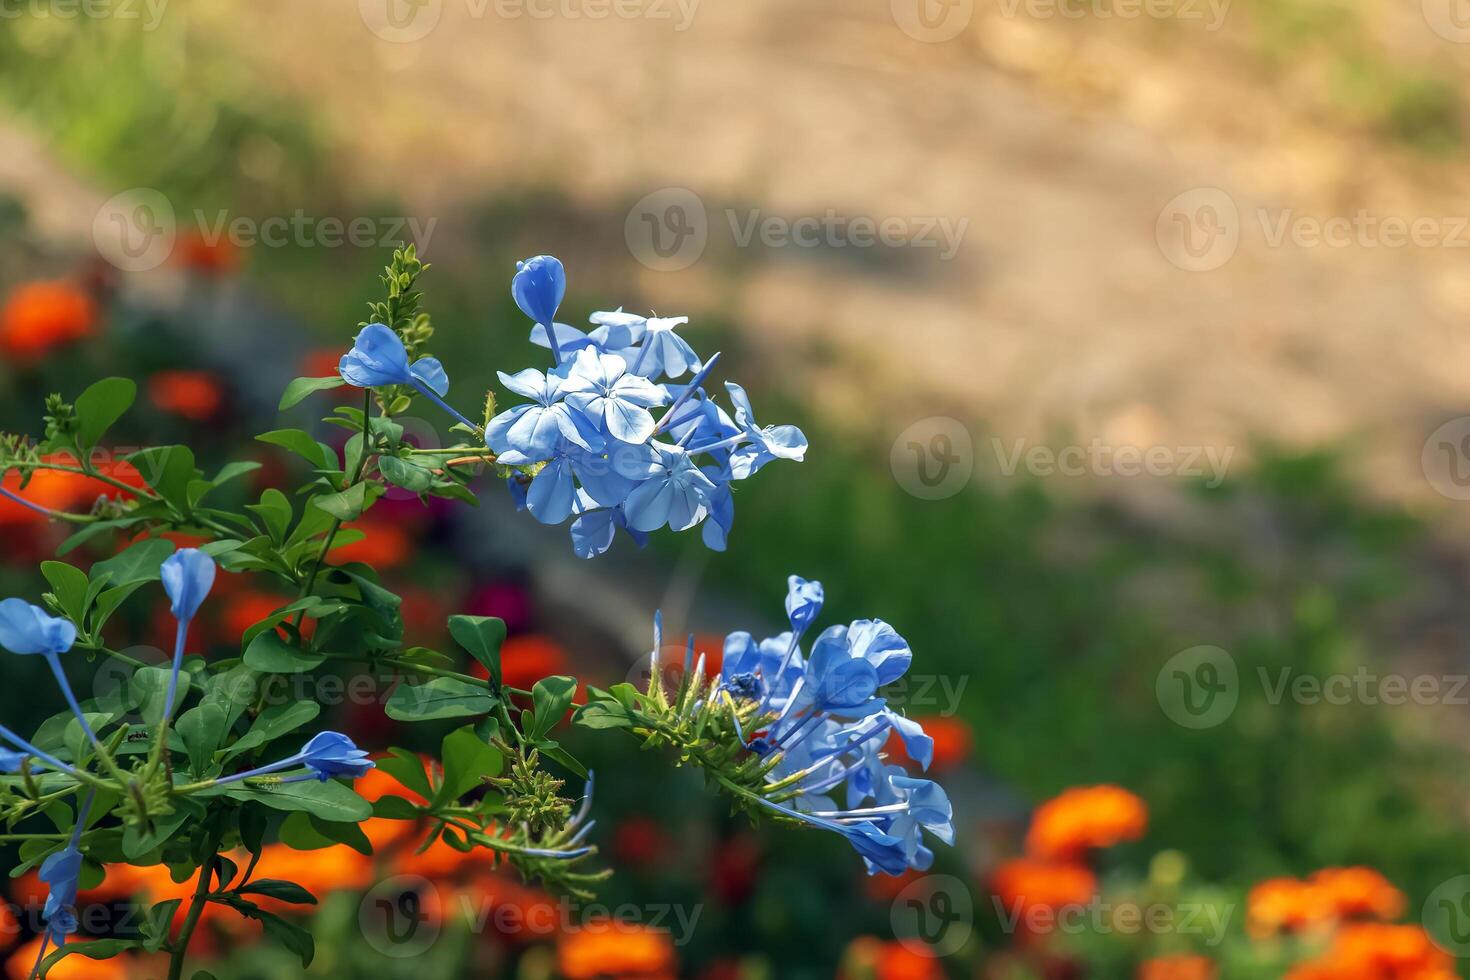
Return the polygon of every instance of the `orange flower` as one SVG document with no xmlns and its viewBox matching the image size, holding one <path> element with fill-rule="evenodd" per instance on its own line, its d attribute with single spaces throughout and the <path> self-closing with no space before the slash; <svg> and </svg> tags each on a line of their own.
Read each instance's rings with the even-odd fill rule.
<svg viewBox="0 0 1470 980">
<path fill-rule="evenodd" d="M 838 973 L 843 979 L 851 975 L 874 980 L 942 980 L 946 975 L 934 955 L 900 942 L 885 942 L 870 936 L 861 936 L 851 942 L 846 955 L 846 968 Z"/>
<path fill-rule="evenodd" d="M 1376 870 L 1367 867 L 1326 868 L 1315 873 L 1310 880 L 1311 884 L 1320 891 L 1339 919 L 1347 919 L 1363 917 L 1391 921 L 1401 916 L 1406 906 L 1405 895 Z"/>
<path fill-rule="evenodd" d="M 40 281 L 21 286 L 13 292 L 0 313 L 0 350 L 15 358 L 38 358 L 57 346 L 89 336 L 97 323 L 97 308 L 91 297 L 73 285 L 62 281 Z"/>
<path fill-rule="evenodd" d="M 922 725 L 926 734 L 933 740 L 933 755 L 930 769 L 936 772 L 951 769 L 967 759 L 973 746 L 973 737 L 969 726 L 960 719 L 946 716 L 935 715 L 917 717 L 913 719 Z M 897 731 L 893 731 L 886 742 L 885 749 L 893 759 L 909 758 L 902 739 Z"/>
<path fill-rule="evenodd" d="M 1319 927 L 1332 921 L 1333 909 L 1325 893 L 1304 881 L 1288 877 L 1279 877 L 1262 881 L 1253 886 L 1247 896 L 1247 931 L 1258 938 L 1283 930 L 1297 931 Z"/>
<path fill-rule="evenodd" d="M 220 385 L 212 374 L 202 371 L 168 370 L 158 372 L 150 377 L 147 387 L 149 398 L 158 409 L 195 421 L 207 421 L 216 415 L 223 401 L 223 393 Z"/>
<path fill-rule="evenodd" d="M 369 518 L 365 518 L 344 526 L 344 528 L 358 530 L 366 536 L 360 540 L 334 547 L 331 554 L 336 563 L 362 562 L 381 570 L 400 565 L 413 554 L 413 539 L 401 525 L 393 522 Z"/>
<path fill-rule="evenodd" d="M 198 229 L 192 229 L 180 237 L 173 254 L 176 261 L 187 268 L 208 275 L 221 275 L 235 271 L 239 263 L 238 249 L 228 238 L 222 235 L 210 241 Z"/>
<path fill-rule="evenodd" d="M 1420 926 L 1360 923 L 1342 927 L 1327 952 L 1319 959 L 1299 965 L 1288 975 L 1287 980 L 1455 980 L 1456 975 L 1451 957 L 1436 946 Z"/>
<path fill-rule="evenodd" d="M 1215 963 L 1207 957 L 1189 954 L 1177 954 L 1152 958 L 1141 963 L 1137 974 L 1138 980 L 1215 980 L 1217 973 Z"/>
<path fill-rule="evenodd" d="M 1147 828 L 1148 814 L 1146 805 L 1138 796 L 1117 786 L 1102 785 L 1069 789 L 1038 807 L 1034 813 L 1026 840 L 1026 850 L 1035 857 L 1068 860 L 1082 857 L 1089 848 L 1109 847 L 1122 841 L 1139 839 Z"/>
<path fill-rule="evenodd" d="M 133 961 L 126 954 L 100 960 L 93 960 L 74 952 L 62 958 L 44 975 L 50 980 L 127 980 L 130 974 L 129 965 Z M 26 980 L 30 976 L 40 952 L 43 937 L 38 935 L 11 954 L 6 963 L 6 972 L 10 980 Z M 73 937 L 68 939 L 67 945 L 84 944 L 91 940 Z M 48 956 L 54 947 L 48 947 Z"/>
<path fill-rule="evenodd" d="M 1097 895 L 1097 879 L 1091 870 L 1080 864 L 1048 861 L 1031 858 L 1021 858 L 1006 862 L 995 870 L 991 879 L 991 889 L 1003 905 L 1004 925 L 1014 921 L 1014 928 L 1022 939 L 1051 930 L 1056 911 L 1072 906 L 1085 906 Z"/>
<path fill-rule="evenodd" d="M 561 975 L 569 980 L 587 980 L 610 977 L 626 980 L 672 980 L 676 973 L 676 959 L 673 945 L 667 933 L 642 926 L 614 923 L 601 928 L 579 928 L 564 935 L 558 945 L 558 964 Z"/>
<path fill-rule="evenodd" d="M 1394 919 L 1401 915 L 1406 905 L 1405 896 L 1377 871 L 1364 867 L 1322 869 L 1306 880 L 1283 877 L 1264 880 L 1253 887 L 1247 897 L 1247 930 L 1252 936 L 1261 937 L 1281 931 L 1298 931 L 1325 927 L 1339 921 L 1360 918 Z"/>
</svg>

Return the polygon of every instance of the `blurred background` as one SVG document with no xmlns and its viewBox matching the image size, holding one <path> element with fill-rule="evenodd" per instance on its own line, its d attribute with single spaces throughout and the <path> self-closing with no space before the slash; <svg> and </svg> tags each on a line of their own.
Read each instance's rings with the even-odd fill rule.
<svg viewBox="0 0 1470 980">
<path fill-rule="evenodd" d="M 548 251 L 567 262 L 569 323 L 605 308 L 690 316 L 693 342 L 759 395 L 763 420 L 800 423 L 813 445 L 804 465 L 770 468 L 741 499 L 728 553 L 716 556 L 685 534 L 580 563 L 564 537 L 515 514 L 488 477 L 478 512 L 387 499 L 361 522 L 352 557 L 386 567 L 417 641 L 434 646 L 450 611 L 505 617 L 507 679 L 564 671 L 600 685 L 637 675 L 654 611 L 717 650 L 724 632 L 778 624 L 787 573 L 824 581 L 829 622 L 881 616 L 911 642 L 917 659 L 899 704 L 937 737 L 934 773 L 954 800 L 959 838 L 926 875 L 868 879 L 842 843 L 744 826 L 695 776 L 596 732 L 566 735 L 599 770 L 599 848 L 616 875 L 591 909 L 462 861 L 375 862 L 342 846 L 296 855 L 287 876 L 324 891 L 312 977 L 1059 978 L 1449 978 L 1470 958 L 1469 574 L 1470 569 L 1470 166 L 1466 163 L 1470 12 L 1457 0 L 463 0 L 0 0 L 0 429 L 35 432 L 46 392 L 71 395 L 108 373 L 137 377 L 144 394 L 128 445 L 189 440 L 219 460 L 261 458 L 267 480 L 295 464 L 251 439 L 283 424 L 311 426 L 321 406 L 275 412 L 286 380 L 332 373 L 396 244 L 416 244 L 439 354 L 465 398 L 540 357 L 507 293 L 515 258 Z M 444 908 L 406 947 L 365 923 L 374 888 L 401 874 L 428 879 Z M 7 594 L 42 588 L 36 566 L 66 536 L 14 506 L 0 511 Z M 300 967 L 249 930 L 218 922 L 209 971 L 219 977 L 294 976 Z M 280 602 L 239 585 L 214 605 L 219 650 Z M 342 709 L 359 740 L 378 750 L 406 738 L 371 703 Z M 168 879 L 99 885 L 107 936 L 135 894 L 170 895 Z M 454 913 L 467 895 L 483 908 L 552 909 L 547 929 Z M 19 728 L 37 712 L 20 677 L 0 691 L 0 711 Z M 75 976 L 149 976 L 148 964 L 68 959 Z M 119 647 L 162 645 L 150 617 L 113 624 Z M 22 920 L 4 932 L 22 977 L 35 955 Z M 54 501 L 95 498 L 97 487 L 31 487 Z"/>
</svg>

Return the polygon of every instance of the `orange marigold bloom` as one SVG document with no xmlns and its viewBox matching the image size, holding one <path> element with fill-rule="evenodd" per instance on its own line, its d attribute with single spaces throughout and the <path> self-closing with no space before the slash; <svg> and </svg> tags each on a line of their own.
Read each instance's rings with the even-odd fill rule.
<svg viewBox="0 0 1470 980">
<path fill-rule="evenodd" d="M 223 402 L 222 387 L 210 372 L 186 370 L 166 370 L 153 374 L 147 384 L 148 397 L 158 409 L 194 421 L 207 421 L 215 416 Z"/>
<path fill-rule="evenodd" d="M 1082 857 L 1089 848 L 1109 847 L 1122 841 L 1139 839 L 1147 828 L 1148 814 L 1146 805 L 1140 797 L 1117 786 L 1102 785 L 1069 789 L 1038 807 L 1033 814 L 1026 840 L 1026 849 L 1031 855 L 1042 858 L 1070 860 Z"/>
<path fill-rule="evenodd" d="M 413 539 L 403 527 L 396 523 L 378 519 L 364 518 L 343 527 L 360 531 L 366 536 L 360 540 L 334 547 L 331 554 L 336 563 L 362 562 L 379 569 L 385 569 L 400 565 L 413 555 Z"/>
<path fill-rule="evenodd" d="M 1002 915 L 1005 923 L 1014 922 L 1018 937 L 1024 939 L 1032 935 L 1035 928 L 1045 932 L 1049 924 L 1040 920 L 1040 913 L 1054 913 L 1070 906 L 1083 906 L 1093 901 L 1097 893 L 1097 879 L 1091 870 L 1080 864 L 1025 858 L 1019 858 L 1004 863 L 993 872 L 990 883 L 992 891 L 1003 905 Z"/>
<path fill-rule="evenodd" d="M 1287 980 L 1453 980 L 1457 977 L 1451 956 L 1434 945 L 1427 933 L 1420 926 L 1359 923 L 1345 926 L 1338 932 L 1326 953 L 1317 959 L 1299 965 L 1287 975 Z"/>
<path fill-rule="evenodd" d="M 40 281 L 23 285 L 13 292 L 0 313 L 0 351 L 17 358 L 37 358 L 57 346 L 89 336 L 93 331 L 98 319 L 96 305 L 90 296 L 72 284 L 62 281 Z"/>
<path fill-rule="evenodd" d="M 1299 931 L 1324 925 L 1333 920 L 1333 907 L 1326 893 L 1307 882 L 1289 877 L 1279 877 L 1262 881 L 1253 886 L 1247 896 L 1247 932 L 1256 937 L 1269 935 L 1282 930 Z"/>
<path fill-rule="evenodd" d="M 1138 980 L 1215 980 L 1218 974 L 1214 961 L 1204 956 L 1189 954 L 1177 954 L 1152 958 L 1141 963 L 1137 976 Z"/>
<path fill-rule="evenodd" d="M 870 936 L 861 936 L 851 942 L 845 960 L 855 976 L 875 980 L 943 980 L 946 975 L 936 958 L 932 954 L 900 942 L 885 942 Z M 839 973 L 840 978 L 849 977 L 849 971 L 844 970 Z"/>
<path fill-rule="evenodd" d="M 560 974 L 568 980 L 590 980 L 594 978 L 615 977 L 627 980 L 671 980 L 676 974 L 676 959 L 673 944 L 668 933 L 641 926 L 617 923 L 595 930 L 582 928 L 563 934 L 558 944 L 557 960 Z"/>
<path fill-rule="evenodd" d="M 1390 921 L 1400 918 L 1406 907 L 1406 899 L 1403 893 L 1389 882 L 1380 872 L 1368 867 L 1325 868 L 1310 877 L 1310 884 L 1320 891 L 1338 918 L 1347 919 L 1364 917 Z"/>
</svg>

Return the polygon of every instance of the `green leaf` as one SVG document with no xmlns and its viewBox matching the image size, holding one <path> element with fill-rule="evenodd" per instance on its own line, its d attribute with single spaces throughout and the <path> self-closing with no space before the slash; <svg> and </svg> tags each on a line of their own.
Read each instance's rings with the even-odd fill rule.
<svg viewBox="0 0 1470 980">
<path fill-rule="evenodd" d="M 161 564 L 175 551 L 174 543 L 162 538 L 148 538 L 137 542 L 113 557 L 97 563 L 92 567 L 91 575 L 94 579 L 104 573 L 110 574 L 109 585 L 113 588 L 159 580 Z"/>
<path fill-rule="evenodd" d="M 358 824 L 327 821 L 305 812 L 296 812 L 289 815 L 281 826 L 280 840 L 295 850 L 317 850 L 343 844 L 369 857 L 372 853 L 372 845 Z"/>
<path fill-rule="evenodd" d="M 283 411 L 293 407 L 315 392 L 339 388 L 347 383 L 339 375 L 319 378 L 299 377 L 289 383 L 278 405 L 278 410 Z"/>
<path fill-rule="evenodd" d="M 310 932 L 301 926 L 261 909 L 251 916 L 261 921 L 265 931 L 270 937 L 300 957 L 303 968 L 309 967 L 314 957 L 314 940 Z"/>
<path fill-rule="evenodd" d="M 188 485 L 200 475 L 196 468 L 193 451 L 188 446 L 174 445 L 144 449 L 127 456 L 126 460 L 134 465 L 150 487 L 171 504 L 180 509 L 188 509 Z"/>
<path fill-rule="evenodd" d="M 136 384 L 128 378 L 112 377 L 97 381 L 80 394 L 75 401 L 77 425 L 77 440 L 82 453 L 86 454 L 96 445 L 108 428 L 118 420 L 133 404 L 136 394 Z"/>
<path fill-rule="evenodd" d="M 316 469 L 336 470 L 338 462 L 335 451 L 315 439 L 305 431 L 293 428 L 270 431 L 256 436 L 256 440 L 281 447 L 305 459 Z"/>
<path fill-rule="evenodd" d="M 420 684 L 399 683 L 385 704 L 385 713 L 394 720 L 415 722 L 437 719 L 483 715 L 493 710 L 497 702 L 485 689 L 451 678 L 435 678 Z"/>
<path fill-rule="evenodd" d="M 157 952 L 168 939 L 174 915 L 182 902 L 181 897 L 154 904 L 147 912 L 140 931 L 143 937 L 143 948 L 149 952 Z"/>
<path fill-rule="evenodd" d="M 216 476 L 210 481 L 214 487 L 222 486 L 242 476 L 260 469 L 262 464 L 256 461 L 238 461 L 225 464 Z"/>
<path fill-rule="evenodd" d="M 131 699 L 137 705 L 144 722 L 149 725 L 155 725 L 161 722 L 171 670 L 165 667 L 143 667 L 136 670 L 131 679 Z M 181 671 L 178 680 L 175 704 L 183 703 L 191 682 L 191 675 L 186 671 Z"/>
<path fill-rule="evenodd" d="M 500 648 L 506 636 L 506 625 L 500 618 L 460 615 L 449 616 L 448 624 L 451 635 L 457 643 L 471 654 L 489 672 L 494 688 L 498 689 L 501 683 L 502 673 L 500 658 Z"/>
<path fill-rule="evenodd" d="M 313 905 L 317 904 L 317 900 L 308 890 L 293 882 L 274 879 L 257 879 L 235 889 L 238 894 L 257 894 L 293 904 Z"/>
<path fill-rule="evenodd" d="M 463 726 L 442 739 L 441 754 L 444 776 L 439 790 L 432 801 L 433 805 L 438 806 L 454 801 L 471 789 L 481 785 L 482 777 L 497 775 L 501 770 L 503 760 L 500 752 L 479 738 L 471 726 Z"/>
<path fill-rule="evenodd" d="M 214 755 L 226 735 L 228 716 L 226 710 L 218 704 L 203 703 L 181 714 L 175 726 L 184 743 L 189 760 L 190 770 L 195 779 L 202 778 L 210 767 Z"/>
<path fill-rule="evenodd" d="M 123 601 L 134 592 L 145 585 L 147 581 L 137 581 L 124 586 L 106 589 L 97 598 L 91 628 L 93 635 L 99 634 L 103 627 Z"/>
<path fill-rule="evenodd" d="M 393 456 L 381 456 L 378 462 L 379 472 L 387 482 L 417 493 L 427 491 L 436 483 L 436 477 L 430 470 L 424 467 Z"/>
<path fill-rule="evenodd" d="M 292 783 L 269 783 L 257 786 L 253 785 L 230 784 L 223 788 L 226 796 L 241 801 L 258 802 L 275 809 L 288 812 L 304 811 L 329 821 L 358 823 L 372 815 L 372 804 L 341 783 L 331 779 L 321 783 L 314 779 Z M 203 797 L 212 793 L 207 790 L 196 795 Z"/>
<path fill-rule="evenodd" d="M 268 629 L 255 636 L 246 649 L 243 658 L 246 665 L 257 671 L 288 674 L 308 671 L 320 665 L 326 659 L 323 655 L 306 651 L 289 643 L 273 629 Z"/>
<path fill-rule="evenodd" d="M 406 788 L 418 794 L 427 800 L 432 794 L 430 782 L 422 761 L 417 755 L 402 748 L 391 747 L 387 757 L 377 760 L 378 768 L 386 772 Z"/>
<path fill-rule="evenodd" d="M 343 491 L 322 495 L 312 498 L 314 505 L 331 516 L 343 521 L 350 521 L 360 517 L 370 503 L 368 496 L 368 483 L 360 482 Z"/>
<path fill-rule="evenodd" d="M 562 719 L 571 703 L 576 691 L 577 683 L 573 677 L 559 675 L 542 679 L 535 684 L 532 691 L 535 719 L 535 726 L 529 734 L 533 741 L 542 738 Z"/>
<path fill-rule="evenodd" d="M 105 960 L 129 950 L 139 948 L 140 944 L 137 940 L 127 939 L 100 939 L 83 943 L 69 943 L 49 954 L 42 963 L 39 971 L 39 975 L 47 975 L 57 962 L 65 957 L 73 955 L 93 960 Z"/>
<path fill-rule="evenodd" d="M 123 831 L 122 848 L 124 856 L 129 859 L 134 859 L 150 852 L 169 839 L 187 824 L 199 820 L 204 811 L 198 799 L 182 799 L 174 798 L 172 811 L 155 817 L 148 831 L 141 831 L 135 823 L 128 823 Z"/>
<path fill-rule="evenodd" d="M 73 566 L 60 561 L 46 561 L 41 563 L 41 571 L 51 585 L 62 612 L 80 628 L 84 623 L 88 604 L 87 599 L 90 584 L 86 574 Z"/>
<path fill-rule="evenodd" d="M 259 516 L 266 531 L 277 544 L 283 543 L 290 526 L 293 515 L 293 508 L 288 498 L 280 491 L 272 487 L 263 491 L 259 504 L 246 505 L 246 508 Z"/>
<path fill-rule="evenodd" d="M 258 715 L 248 731 L 225 751 L 225 759 L 232 758 L 240 753 L 268 743 L 298 728 L 314 719 L 320 713 L 320 705 L 315 701 L 302 700 L 270 705 Z"/>
</svg>

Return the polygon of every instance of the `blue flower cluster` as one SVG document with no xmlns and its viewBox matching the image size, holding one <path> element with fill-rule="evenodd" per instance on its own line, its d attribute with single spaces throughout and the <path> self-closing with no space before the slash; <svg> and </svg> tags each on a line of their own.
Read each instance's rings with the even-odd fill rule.
<svg viewBox="0 0 1470 980">
<path fill-rule="evenodd" d="M 574 516 L 571 533 L 575 553 L 587 559 L 606 552 L 621 527 L 641 545 L 649 533 L 665 526 L 680 532 L 703 524 L 702 539 L 710 548 L 723 551 L 735 516 L 731 483 L 747 478 L 773 459 L 802 460 L 808 441 L 795 425 L 759 426 L 744 389 L 727 381 L 733 416 L 710 398 L 703 385 L 720 354 L 703 361 L 678 332 L 688 318 L 645 317 L 619 311 L 593 313 L 590 333 L 555 320 L 567 287 L 562 262 L 544 254 L 519 263 L 511 287 L 516 304 L 534 323 L 529 340 L 552 351 L 552 367 L 545 372 L 531 368 L 498 377 L 508 390 L 530 401 L 494 416 L 484 430 L 485 443 L 501 464 L 526 470 L 509 481 L 516 503 L 544 524 L 559 524 Z M 410 363 L 400 337 L 383 324 L 370 324 L 360 332 L 353 348 L 342 358 L 338 373 L 349 383 L 361 387 L 409 384 L 465 425 L 479 429 L 444 402 L 449 382 L 440 362 L 430 357 Z"/>
<path fill-rule="evenodd" d="M 20 655 L 39 655 L 46 660 L 71 711 L 100 758 L 108 756 L 77 699 L 60 662 L 60 656 L 72 649 L 77 637 L 76 626 L 67 619 L 51 616 L 43 609 L 16 597 L 0 601 L 0 647 Z M 162 719 L 165 725 L 172 719 L 189 624 L 210 592 L 216 575 L 216 562 L 202 550 L 185 548 L 175 552 L 160 565 L 159 574 L 176 620 L 176 641 Z M 60 944 L 78 928 L 73 910 L 82 860 L 78 843 L 94 794 L 92 789 L 81 806 L 68 846 L 48 856 L 38 872 L 50 889 L 44 912 L 48 941 Z M 360 776 L 375 765 L 345 735 L 325 731 L 311 739 L 300 752 L 284 760 L 215 780 L 218 785 L 301 765 L 309 771 L 279 781 Z M 16 773 L 34 757 L 30 770 L 49 769 L 77 780 L 92 779 L 72 765 L 42 750 L 2 724 L 0 738 L 15 749 L 0 748 L 0 772 Z"/>
<path fill-rule="evenodd" d="M 948 845 L 954 841 L 951 803 L 938 783 L 910 775 L 903 767 L 886 763 L 882 749 L 890 733 L 897 733 L 908 755 L 927 769 L 932 760 L 933 743 L 919 724 L 891 709 L 878 692 L 907 673 L 913 656 L 907 643 L 891 626 L 879 620 L 861 620 L 824 629 L 805 656 L 799 643 L 821 610 L 824 596 L 821 584 L 790 576 L 786 608 L 791 630 L 757 642 L 747 631 L 728 635 L 718 688 L 733 709 L 741 742 L 760 756 L 780 755 L 767 780 L 777 788 L 763 804 L 794 819 L 842 834 L 863 857 L 870 873 L 902 874 L 908 867 L 927 871 L 934 858 L 920 831 L 927 830 Z M 738 721 L 742 701 L 757 703 L 756 718 L 774 718 L 764 730 L 745 735 Z M 841 806 L 829 795 L 841 793 Z"/>
</svg>

